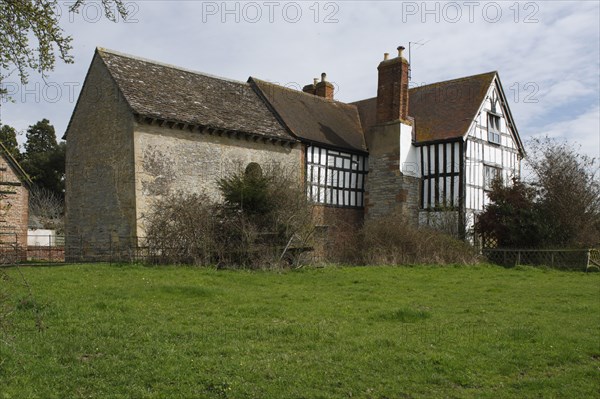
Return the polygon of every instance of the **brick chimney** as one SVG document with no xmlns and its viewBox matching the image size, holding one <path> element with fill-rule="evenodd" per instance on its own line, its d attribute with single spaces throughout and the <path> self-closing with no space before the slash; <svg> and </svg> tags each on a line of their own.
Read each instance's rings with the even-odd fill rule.
<svg viewBox="0 0 600 399">
<path fill-rule="evenodd" d="M 315 95 L 331 100 L 333 100 L 334 94 L 334 87 L 332 83 L 326 81 L 326 73 L 322 73 L 320 82 L 316 83 L 315 91 Z"/>
<path fill-rule="evenodd" d="M 388 59 L 388 53 L 384 53 L 384 59 L 378 66 L 377 112 L 377 123 L 383 123 L 398 120 L 406 121 L 408 116 L 409 90 L 408 83 L 408 74 L 409 66 L 408 62 L 403 56 L 404 46 L 398 48 L 398 55 L 396 58 Z"/>
<path fill-rule="evenodd" d="M 317 93 L 315 93 L 316 89 L 316 85 L 318 84 L 318 78 L 314 78 L 314 82 L 313 84 L 305 85 L 302 90 L 303 92 L 314 95 Z"/>
</svg>

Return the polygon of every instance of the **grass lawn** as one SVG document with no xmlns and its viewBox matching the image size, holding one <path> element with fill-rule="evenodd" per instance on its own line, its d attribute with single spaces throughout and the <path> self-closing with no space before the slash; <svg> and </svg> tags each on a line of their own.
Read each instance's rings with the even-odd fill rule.
<svg viewBox="0 0 600 399">
<path fill-rule="evenodd" d="M 491 266 L 463 267 L 336 267 L 284 272 L 217 271 L 204 268 L 79 265 L 74 266 L 21 268 L 35 296 L 32 301 L 20 284 L 18 269 L 7 269 L 10 281 L 0 281 L 1 290 L 10 289 L 17 309 L 11 314 L 8 330 L 0 338 L 0 397 L 80 398 L 143 397 L 226 398 L 430 398 L 438 397 L 475 398 L 596 398 L 600 396 L 600 273 L 566 272 L 525 268 L 507 269 Z M 42 329 L 36 327 L 36 313 L 41 317 Z"/>
</svg>

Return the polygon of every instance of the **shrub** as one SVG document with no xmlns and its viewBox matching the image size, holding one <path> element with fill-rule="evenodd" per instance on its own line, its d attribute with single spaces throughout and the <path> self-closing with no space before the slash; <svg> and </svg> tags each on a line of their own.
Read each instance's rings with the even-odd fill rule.
<svg viewBox="0 0 600 399">
<path fill-rule="evenodd" d="M 545 140 L 533 140 L 530 144 L 532 150 L 529 157 L 529 164 L 534 173 L 526 182 L 514 179 L 511 184 L 506 185 L 500 180 L 494 181 L 489 196 L 490 202 L 481 213 L 475 226 L 476 232 L 484 237 L 494 239 L 498 247 L 539 248 L 589 248 L 600 244 L 600 185 L 598 178 L 597 160 L 578 153 L 572 146 L 546 138 Z"/>
<path fill-rule="evenodd" d="M 179 192 L 165 197 L 154 202 L 146 219 L 146 242 L 151 260 L 158 263 L 189 264 L 212 264 L 222 249 L 222 244 L 217 240 L 218 222 L 216 215 L 218 206 L 205 195 L 187 194 Z"/>
<path fill-rule="evenodd" d="M 183 194 L 172 195 L 155 202 L 147 217 L 147 244 L 153 260 L 162 263 L 216 264 L 221 267 L 267 268 L 279 267 L 286 263 L 298 264 L 303 249 L 308 246 L 313 231 L 311 210 L 300 181 L 291 173 L 276 165 L 270 166 L 264 173 L 256 163 L 256 167 L 240 170 L 216 182 L 224 200 L 220 203 L 213 202 L 205 195 Z"/>
<path fill-rule="evenodd" d="M 439 231 L 428 228 L 419 228 L 410 223 L 404 216 L 396 215 L 394 216 L 366 221 L 361 231 L 361 261 L 366 264 L 392 264 L 396 265 L 407 264 L 471 264 L 479 262 L 479 258 L 474 248 L 468 244 Z"/>
</svg>

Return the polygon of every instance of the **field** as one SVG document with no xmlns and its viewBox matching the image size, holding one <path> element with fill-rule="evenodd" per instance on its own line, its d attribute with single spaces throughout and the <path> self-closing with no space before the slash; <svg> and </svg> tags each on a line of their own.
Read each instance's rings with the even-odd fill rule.
<svg viewBox="0 0 600 399">
<path fill-rule="evenodd" d="M 7 269 L 8 280 L 0 281 L 0 288 L 8 293 L 14 310 L 0 333 L 0 398 L 109 398 L 113 397 L 150 398 L 430 398 L 437 397 L 476 398 L 592 398 L 600 396 L 600 273 L 565 272 L 527 268 L 505 269 L 493 266 L 459 267 L 333 267 L 282 272 L 219 271 L 205 268 L 96 265 Z M 19 273 L 24 274 L 34 296 L 30 296 Z"/>
</svg>

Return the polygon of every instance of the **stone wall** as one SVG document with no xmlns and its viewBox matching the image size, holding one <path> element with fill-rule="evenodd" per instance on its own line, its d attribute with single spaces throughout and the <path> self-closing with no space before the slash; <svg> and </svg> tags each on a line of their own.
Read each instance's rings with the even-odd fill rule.
<svg viewBox="0 0 600 399">
<path fill-rule="evenodd" d="M 221 200 L 216 181 L 237 171 L 243 171 L 250 162 L 258 163 L 264 171 L 271 167 L 282 167 L 286 172 L 302 178 L 303 151 L 300 144 L 289 144 L 273 143 L 239 137 L 229 137 L 225 134 L 221 135 L 203 133 L 144 124 L 135 124 L 135 158 L 137 230 L 139 236 L 144 236 L 144 219 L 150 208 L 152 201 L 176 192 L 203 193 L 216 200 Z"/>
<path fill-rule="evenodd" d="M 90 256 L 116 242 L 123 245 L 135 244 L 136 227 L 133 140 L 133 118 L 124 99 L 118 90 L 101 59 L 96 55 L 91 65 L 67 131 L 65 221 L 66 257 L 75 256 L 80 257 Z M 86 254 L 83 254 L 81 248 L 86 248 Z"/>
<path fill-rule="evenodd" d="M 23 183 L 15 170 L 4 154 L 0 153 L 0 250 L 6 249 L 13 250 L 15 246 L 25 249 L 27 246 L 27 241 L 29 190 Z"/>
<path fill-rule="evenodd" d="M 372 127 L 367 134 L 367 142 L 369 150 L 369 170 L 366 185 L 365 218 L 374 219 L 396 214 L 402 214 L 417 225 L 418 217 L 421 179 L 401 173 L 401 158 L 400 139 L 401 125 L 399 121 Z"/>
<path fill-rule="evenodd" d="M 358 233 L 363 224 L 364 210 L 361 208 L 349 208 L 320 205 L 315 205 L 313 208 L 313 220 L 315 224 L 315 235 L 313 256 L 316 261 L 326 259 L 332 261 L 348 261 L 352 256 L 353 251 L 357 251 L 358 241 Z"/>
</svg>

